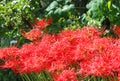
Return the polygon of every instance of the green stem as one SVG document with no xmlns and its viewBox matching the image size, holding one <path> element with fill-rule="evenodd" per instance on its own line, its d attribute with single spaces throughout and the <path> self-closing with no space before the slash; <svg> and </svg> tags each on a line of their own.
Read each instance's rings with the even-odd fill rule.
<svg viewBox="0 0 120 81">
<path fill-rule="evenodd" d="M 31 81 L 27 74 L 22 74 L 23 77 L 25 81 Z"/>
<path fill-rule="evenodd" d="M 95 78 L 94 76 L 93 81 L 97 81 L 96 76 Z"/>
<path fill-rule="evenodd" d="M 101 77 L 97 77 L 97 81 L 101 81 Z"/>
<path fill-rule="evenodd" d="M 107 81 L 107 78 L 103 77 L 102 76 L 102 81 Z"/>
</svg>

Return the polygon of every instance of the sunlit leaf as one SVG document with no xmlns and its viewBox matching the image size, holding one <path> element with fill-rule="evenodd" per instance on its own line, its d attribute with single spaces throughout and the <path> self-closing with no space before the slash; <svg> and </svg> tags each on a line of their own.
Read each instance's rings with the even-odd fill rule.
<svg viewBox="0 0 120 81">
<path fill-rule="evenodd" d="M 111 6 L 111 2 L 113 1 L 109 0 L 107 3 L 108 8 L 110 11 Z"/>
<path fill-rule="evenodd" d="M 58 6 L 58 2 L 57 1 L 53 1 L 46 9 L 46 11 L 49 11 L 53 9 Z"/>
<path fill-rule="evenodd" d="M 62 9 L 61 8 L 57 8 L 54 12 L 54 14 L 58 14 L 61 15 L 62 11 Z"/>
</svg>

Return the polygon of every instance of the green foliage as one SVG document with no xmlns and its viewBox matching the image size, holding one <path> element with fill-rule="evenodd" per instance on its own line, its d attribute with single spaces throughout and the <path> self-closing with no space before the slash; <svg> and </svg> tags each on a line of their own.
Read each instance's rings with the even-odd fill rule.
<svg viewBox="0 0 120 81">
<path fill-rule="evenodd" d="M 64 14 L 65 16 L 65 13 L 69 13 L 68 12 L 70 13 L 74 8 L 75 7 L 73 3 L 72 4 L 72 0 L 54 0 L 54 1 L 50 3 L 50 5 L 46 8 L 47 14 L 47 16 L 51 16 L 58 15 L 60 16 Z M 69 14 L 66 14 L 67 15 Z"/>
<path fill-rule="evenodd" d="M 80 26 L 79 21 L 77 20 L 81 19 L 76 15 L 75 14 L 80 12 L 76 12 L 75 6 L 73 2 L 75 1 L 71 0 L 54 0 L 54 1 L 50 3 L 48 7 L 45 9 L 46 17 L 52 17 L 53 18 L 53 22 L 49 28 L 48 26 L 48 31 L 49 29 L 50 33 L 59 32 L 59 30 L 65 29 L 70 27 L 75 28 Z"/>
<path fill-rule="evenodd" d="M 14 72 L 9 69 L 0 69 L 0 74 L 1 78 L 0 76 L 0 81 L 21 81 L 22 80 L 20 76 L 16 75 Z"/>
<path fill-rule="evenodd" d="M 3 34 L 1 35 L 7 34 L 7 35 L 11 33 L 5 33 L 7 32 L 13 32 L 17 30 L 17 27 L 21 25 L 22 24 L 21 20 L 22 21 L 21 15 L 22 15 L 23 10 L 24 12 L 24 8 L 25 10 L 28 6 L 29 8 L 28 3 L 30 2 L 27 2 L 23 3 L 24 0 L 19 0 L 15 1 L 17 0 L 12 1 L 8 1 L 4 0 L 0 2 L 0 28 L 1 28 L 0 32 L 3 33 L 5 34 Z"/>
<path fill-rule="evenodd" d="M 0 30 L 1 28 L 0 33 L 0 38 L 3 38 L 4 40 L 4 45 L 0 46 L 2 47 L 5 46 L 9 46 L 9 42 L 14 39 L 21 39 L 21 36 L 19 30 L 21 28 L 26 28 L 27 26 L 25 23 L 24 19 L 27 18 L 25 19 L 30 18 L 32 18 L 32 15 L 30 14 L 26 15 L 26 16 L 24 15 L 28 13 L 28 9 L 30 8 L 29 2 L 30 4 L 30 0 L 16 0 L 18 1 L 14 0 L 3 0 L 1 1 L 0 2 Z"/>
<path fill-rule="evenodd" d="M 22 80 L 23 81 L 53 81 L 52 77 L 51 77 L 50 73 L 49 73 L 46 71 L 41 71 L 40 73 L 36 72 L 37 73 L 32 72 L 28 74 L 21 74 Z"/>
<path fill-rule="evenodd" d="M 119 18 L 120 14 L 120 0 L 107 0 L 109 1 L 103 0 L 91 0 L 87 5 L 86 7 L 88 8 L 88 12 L 84 15 L 84 17 L 86 20 L 88 25 L 90 25 L 101 26 L 101 22 L 106 18 L 104 17 L 108 17 L 111 23 L 113 24 L 120 25 L 120 19 L 119 21 L 120 16 Z"/>
</svg>

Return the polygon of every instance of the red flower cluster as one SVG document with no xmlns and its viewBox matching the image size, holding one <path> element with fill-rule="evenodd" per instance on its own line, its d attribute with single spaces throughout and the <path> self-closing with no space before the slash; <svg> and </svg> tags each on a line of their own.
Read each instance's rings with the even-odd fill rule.
<svg viewBox="0 0 120 81">
<path fill-rule="evenodd" d="M 32 40 L 37 40 L 42 36 L 42 32 L 40 30 L 36 29 L 33 29 L 29 31 L 29 32 L 24 34 L 24 37 L 28 39 L 34 41 Z"/>
<path fill-rule="evenodd" d="M 64 70 L 59 76 L 59 78 L 55 81 L 77 81 L 76 73 L 74 71 L 70 70 Z"/>
<path fill-rule="evenodd" d="M 120 79 L 120 39 L 106 38 L 101 38 L 99 33 L 96 28 L 90 27 L 83 27 L 82 29 L 70 30 L 63 31 L 57 35 L 49 35 L 47 34 L 43 35 L 41 39 L 35 43 L 25 44 L 20 48 L 19 49 L 15 47 L 8 48 L 4 48 L 0 49 L 0 59 L 1 59 L 5 60 L 5 64 L 0 67 L 5 68 L 10 68 L 16 72 L 19 73 L 39 72 L 42 70 L 46 70 L 50 72 L 53 76 L 53 79 L 56 81 L 77 81 L 77 77 L 76 76 L 80 75 L 84 77 L 86 77 L 90 75 L 96 76 L 100 76 L 105 77 L 110 76 L 114 77 L 114 74 L 117 73 L 118 75 L 118 79 Z"/>
<path fill-rule="evenodd" d="M 32 41 L 37 40 L 42 36 L 42 30 L 45 28 L 51 23 L 52 19 L 50 18 L 51 19 L 47 19 L 37 20 L 36 19 L 35 24 L 31 24 L 31 25 L 33 28 L 33 29 L 26 33 L 27 32 L 23 31 L 21 32 L 24 37 Z"/>
<path fill-rule="evenodd" d="M 41 20 L 35 20 L 35 24 L 30 24 L 33 26 L 31 27 L 37 28 L 41 30 L 48 26 L 51 22 L 52 20 L 52 18 L 46 19 L 45 18 Z"/>
<path fill-rule="evenodd" d="M 114 25 L 113 30 L 120 38 L 120 26 L 115 26 Z"/>
</svg>

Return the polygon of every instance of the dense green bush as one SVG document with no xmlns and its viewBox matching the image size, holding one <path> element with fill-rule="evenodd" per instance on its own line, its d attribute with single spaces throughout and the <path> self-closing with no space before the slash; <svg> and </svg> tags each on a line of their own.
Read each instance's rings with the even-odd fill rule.
<svg viewBox="0 0 120 81">
<path fill-rule="evenodd" d="M 87 22 L 88 26 L 89 25 L 101 26 L 101 23 L 106 19 L 104 18 L 108 18 L 110 20 L 111 24 L 113 24 L 120 25 L 120 19 L 119 21 L 120 15 L 120 0 L 92 0 L 87 4 L 86 8 L 87 6 L 88 10 L 86 14 L 84 14 L 84 17 Z"/>
</svg>

